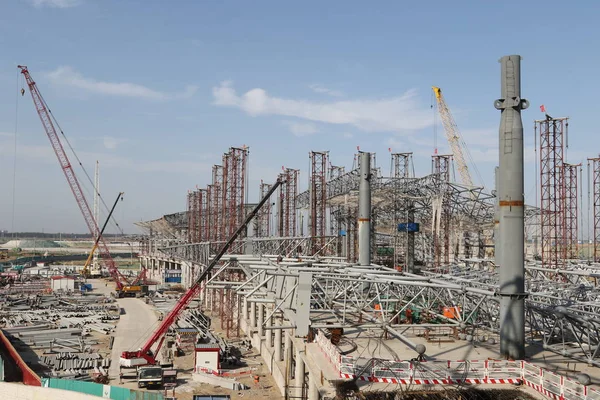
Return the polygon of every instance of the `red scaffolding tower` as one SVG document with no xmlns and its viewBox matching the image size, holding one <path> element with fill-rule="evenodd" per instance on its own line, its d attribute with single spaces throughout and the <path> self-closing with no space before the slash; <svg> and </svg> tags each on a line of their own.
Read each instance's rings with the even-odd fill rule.
<svg viewBox="0 0 600 400">
<path fill-rule="evenodd" d="M 327 197 L 326 188 L 326 177 L 328 152 L 317 152 L 313 151 L 310 153 L 311 167 L 309 183 L 310 185 L 310 234 L 312 238 L 312 254 L 316 254 L 325 244 L 326 226 L 326 201 Z"/>
<path fill-rule="evenodd" d="M 541 203 L 540 207 L 541 241 L 541 254 L 543 267 L 557 268 L 563 263 L 565 254 L 564 237 L 564 203 L 563 157 L 564 151 L 563 140 L 565 131 L 568 127 L 568 118 L 553 118 L 547 115 L 545 120 L 535 121 L 536 136 L 539 128 L 540 146 L 540 161 Z"/>
<path fill-rule="evenodd" d="M 216 242 L 225 240 L 224 237 L 224 227 L 222 211 L 223 207 L 223 167 L 220 165 L 214 165 L 212 172 L 213 177 L 211 189 L 210 207 L 212 216 L 212 241 Z"/>
<path fill-rule="evenodd" d="M 197 196 L 198 212 L 197 217 L 198 221 L 197 225 L 198 229 L 197 238 L 196 240 L 198 243 L 208 241 L 209 239 L 208 207 L 208 194 L 206 189 L 199 189 L 197 192 Z"/>
<path fill-rule="evenodd" d="M 223 211 L 224 237 L 230 237 L 243 222 L 245 218 L 245 205 L 246 201 L 245 190 L 245 184 L 247 169 L 247 158 L 248 152 L 247 148 L 232 148 L 223 156 L 223 174 L 224 178 L 223 205 Z"/>
<path fill-rule="evenodd" d="M 283 183 L 280 185 L 279 200 L 279 237 L 295 237 L 297 224 L 296 211 L 298 188 L 298 180 L 299 170 L 287 168 L 279 175 Z"/>
</svg>

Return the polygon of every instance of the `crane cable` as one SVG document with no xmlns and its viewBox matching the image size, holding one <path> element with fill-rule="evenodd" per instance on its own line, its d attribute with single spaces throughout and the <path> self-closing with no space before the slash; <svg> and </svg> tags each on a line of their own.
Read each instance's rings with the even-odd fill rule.
<svg viewBox="0 0 600 400">
<path fill-rule="evenodd" d="M 91 178 L 75 151 L 70 142 L 64 133 L 60 125 L 54 116 L 45 100 L 40 92 L 38 92 L 41 100 L 48 111 L 49 114 L 59 130 L 61 134 L 65 140 L 68 146 L 88 180 L 94 189 L 94 191 L 100 199 L 106 211 L 110 210 L 109 209 L 101 194 L 97 190 Z M 123 230 L 116 220 L 114 216 L 111 216 L 111 219 L 122 235 L 124 235 Z M 22 93 L 25 91 L 22 89 Z M 96 220 L 96 225 L 98 222 Z"/>
<path fill-rule="evenodd" d="M 15 116 L 14 139 L 14 150 L 13 171 L 12 194 L 12 213 L 11 228 L 11 232 L 14 240 L 15 226 L 16 190 L 16 182 L 17 160 L 17 152 L 18 148 L 17 146 L 18 130 L 19 108 L 19 100 L 18 89 L 20 85 L 20 78 L 22 78 L 22 74 L 17 70 L 17 91 L 15 107 Z M 24 93 L 24 89 L 21 89 L 21 95 L 25 94 Z"/>
</svg>

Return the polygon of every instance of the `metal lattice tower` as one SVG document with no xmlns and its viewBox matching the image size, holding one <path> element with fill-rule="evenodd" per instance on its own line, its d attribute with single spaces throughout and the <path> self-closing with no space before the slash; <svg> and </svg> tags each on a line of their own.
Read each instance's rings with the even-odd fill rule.
<svg viewBox="0 0 600 400">
<path fill-rule="evenodd" d="M 568 118 L 552 118 L 548 115 L 545 120 L 535 121 L 536 134 L 539 127 L 540 143 L 540 160 L 541 200 L 540 210 L 541 214 L 541 247 L 542 265 L 546 267 L 557 268 L 563 263 L 564 232 L 563 234 L 564 223 L 562 207 L 564 203 L 563 199 L 564 193 L 563 184 L 563 154 L 564 148 L 563 143 L 564 133 L 568 126 Z"/>
<path fill-rule="evenodd" d="M 310 180 L 311 202 L 310 209 L 310 235 L 313 239 L 312 243 L 313 245 L 312 253 L 314 254 L 321 249 L 324 243 L 326 232 L 326 207 L 327 197 L 326 176 L 328 152 L 318 152 L 312 151 L 310 154 L 311 163 Z"/>
<path fill-rule="evenodd" d="M 588 159 L 588 172 L 590 167 L 590 161 L 592 164 L 592 192 L 593 200 L 592 198 L 593 212 L 593 256 L 594 262 L 600 261 L 600 157 Z"/>
<path fill-rule="evenodd" d="M 565 242 L 564 255 L 566 259 L 579 259 L 578 232 L 578 171 L 582 164 L 563 164 L 564 188 L 564 244 Z"/>
<path fill-rule="evenodd" d="M 232 148 L 223 156 L 223 171 L 224 181 L 223 204 L 224 238 L 230 237 L 242 223 L 245 217 L 245 185 L 248 149 L 244 148 Z"/>
<path fill-rule="evenodd" d="M 256 220 L 256 237 L 269 237 L 271 234 L 270 227 L 271 229 L 272 204 L 269 200 L 261 209 L 258 213 Z M 261 180 L 259 191 L 260 195 L 260 198 L 262 198 L 268 193 L 272 186 L 273 185 L 265 183 Z"/>
<path fill-rule="evenodd" d="M 408 178 L 413 174 L 411 174 L 412 152 L 407 153 L 392 153 L 392 177 L 397 178 Z"/>
<path fill-rule="evenodd" d="M 195 243 L 195 233 L 194 228 L 196 224 L 195 220 L 196 218 L 195 206 L 196 204 L 196 192 L 192 191 L 189 191 L 187 197 L 187 212 L 188 224 L 187 239 L 189 243 Z"/>
<path fill-rule="evenodd" d="M 394 214 L 393 232 L 394 240 L 393 265 L 395 268 L 399 268 L 400 262 L 400 255 L 403 255 L 404 264 L 404 268 L 407 268 L 407 255 L 409 236 L 409 232 L 398 232 L 397 227 L 400 222 L 409 222 L 409 210 L 411 202 L 405 199 L 398 198 L 398 190 L 394 190 L 394 204 L 393 208 Z M 411 177 L 412 157 L 412 152 L 406 153 L 391 153 L 391 167 L 392 177 L 398 179 L 403 179 Z M 399 190 L 404 185 L 398 185 Z"/>
<path fill-rule="evenodd" d="M 298 190 L 298 178 L 299 170 L 287 168 L 280 176 L 280 177 L 284 183 L 280 185 L 279 212 L 279 223 L 278 225 L 280 237 L 296 237 L 296 231 L 297 222 L 296 213 L 296 209 Z"/>
<path fill-rule="evenodd" d="M 210 206 L 212 214 L 212 220 L 213 230 L 212 241 L 220 241 L 224 240 L 224 229 L 222 209 L 223 209 L 223 182 L 224 173 L 222 165 L 213 165 L 213 182 L 211 190 L 211 199 Z"/>
<path fill-rule="evenodd" d="M 208 241 L 209 239 L 210 226 L 208 222 L 208 193 L 206 189 L 200 189 L 197 191 L 198 201 L 198 229 L 197 242 L 201 242 Z"/>
<path fill-rule="evenodd" d="M 432 233 L 433 237 L 434 257 L 433 262 L 435 268 L 439 268 L 443 265 L 448 266 L 450 262 L 450 222 L 451 214 L 450 203 L 445 192 L 441 199 L 441 210 L 439 214 L 439 220 L 435 217 L 432 225 L 434 229 Z M 444 186 L 449 182 L 452 159 L 452 155 L 432 155 L 432 172 L 437 178 L 440 185 Z"/>
<path fill-rule="evenodd" d="M 331 217 L 330 224 L 330 234 L 333 236 L 339 236 L 342 229 L 341 220 L 340 212 L 341 214 L 341 207 L 337 205 L 329 205 Z M 329 165 L 329 181 L 340 178 L 345 172 L 345 167 L 339 166 Z M 342 249 L 338 249 L 339 252 Z"/>
</svg>

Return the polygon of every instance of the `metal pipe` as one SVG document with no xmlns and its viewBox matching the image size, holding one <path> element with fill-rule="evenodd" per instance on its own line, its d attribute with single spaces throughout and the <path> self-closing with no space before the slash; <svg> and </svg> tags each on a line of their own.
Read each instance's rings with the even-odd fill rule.
<svg viewBox="0 0 600 400">
<path fill-rule="evenodd" d="M 367 152 L 363 152 L 359 154 L 360 164 L 359 204 L 358 227 L 359 251 L 359 264 L 362 266 L 371 266 L 371 261 L 371 188 L 370 184 L 371 176 L 371 166 L 370 164 L 371 154 Z"/>
<path fill-rule="evenodd" d="M 525 316 L 524 309 L 525 289 L 524 280 L 525 276 L 524 261 L 524 158 L 523 131 L 521 110 L 528 108 L 528 101 L 521 98 L 520 64 L 521 58 L 518 54 L 501 57 L 501 98 L 494 102 L 495 108 L 501 111 L 499 134 L 498 204 L 499 228 L 500 266 L 499 270 L 500 312 L 500 352 L 503 357 L 516 360 L 525 358 Z"/>
</svg>

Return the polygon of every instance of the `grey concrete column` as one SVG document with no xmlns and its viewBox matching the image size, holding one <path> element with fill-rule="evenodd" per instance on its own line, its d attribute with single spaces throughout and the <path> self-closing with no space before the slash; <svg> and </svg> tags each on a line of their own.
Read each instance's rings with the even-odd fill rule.
<svg viewBox="0 0 600 400">
<path fill-rule="evenodd" d="M 499 134 L 499 154 L 498 187 L 499 233 L 500 257 L 499 280 L 500 302 L 500 352 L 503 357 L 516 360 L 523 359 L 525 355 L 525 326 L 524 303 L 525 296 L 524 241 L 524 155 L 523 130 L 521 111 L 529 106 L 527 100 L 521 98 L 520 62 L 521 58 L 518 54 L 501 57 L 501 98 L 494 103 L 496 109 L 501 111 Z"/>
<path fill-rule="evenodd" d="M 248 318 L 248 300 L 244 298 L 242 301 L 242 318 L 243 320 L 247 320 Z"/>
<path fill-rule="evenodd" d="M 269 348 L 273 348 L 273 333 L 274 335 L 273 329 L 266 329 L 265 334 L 266 339 L 266 343 Z M 266 322 L 266 326 L 270 327 L 274 326 L 274 316 L 271 316 L 273 317 Z M 274 308 L 270 306 L 268 307 L 269 311 L 269 315 L 271 312 L 271 308 Z"/>
<path fill-rule="evenodd" d="M 319 388 L 320 383 L 318 378 L 311 373 L 309 379 L 309 381 L 308 400 L 319 400 L 320 397 Z"/>
<path fill-rule="evenodd" d="M 264 320 L 264 313 L 265 309 L 264 304 L 262 304 L 262 303 L 258 305 L 258 320 L 257 322 L 258 334 L 259 338 L 264 336 L 264 326 L 263 328 Z"/>
<path fill-rule="evenodd" d="M 301 356 L 301 352 L 298 350 L 296 353 L 295 362 L 296 360 L 295 373 L 295 378 L 296 394 L 295 394 L 297 398 L 302 398 L 303 392 L 304 379 L 305 371 L 305 367 L 304 362 Z"/>
<path fill-rule="evenodd" d="M 370 153 L 359 153 L 360 165 L 359 202 L 358 219 L 359 262 L 361 266 L 371 266 L 371 187 L 370 182 L 371 178 Z"/>
<path fill-rule="evenodd" d="M 276 362 L 282 361 L 282 329 L 275 329 L 274 336 L 274 357 Z M 275 325 L 278 326 L 280 325 L 280 320 L 278 317 Z"/>
<path fill-rule="evenodd" d="M 254 302 L 249 302 L 250 310 L 250 325 L 252 328 L 256 328 L 257 324 L 256 305 Z"/>
</svg>

